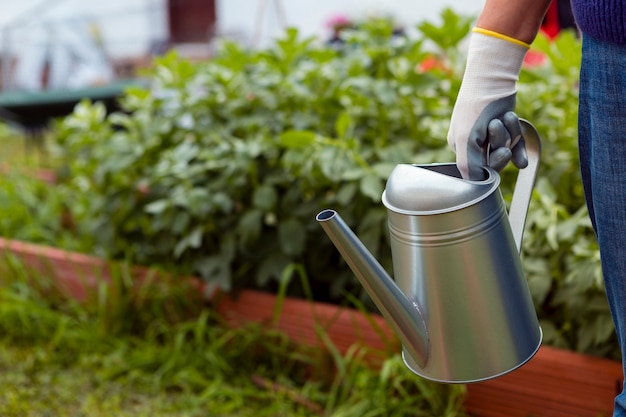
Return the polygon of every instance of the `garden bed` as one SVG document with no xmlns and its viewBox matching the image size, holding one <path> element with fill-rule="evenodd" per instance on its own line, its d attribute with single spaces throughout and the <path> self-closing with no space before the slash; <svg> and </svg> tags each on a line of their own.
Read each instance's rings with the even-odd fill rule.
<svg viewBox="0 0 626 417">
<path fill-rule="evenodd" d="M 615 395 L 622 390 L 622 370 L 619 362 L 543 346 L 531 361 L 516 371 L 499 378 L 467 386 L 466 410 L 476 417 L 499 417 L 505 415 L 509 417 L 595 417 L 611 415 Z M 237 326 L 258 322 L 283 332 L 296 342 L 334 349 L 344 354 L 356 344 L 367 348 L 369 358 L 376 364 L 392 352 L 399 352 L 399 343 L 382 317 L 374 314 L 367 314 L 350 308 L 298 299 L 278 297 L 272 294 L 249 290 L 245 290 L 237 294 L 210 294 L 217 310 L 230 325 Z M 87 294 L 101 281 L 110 279 L 111 264 L 101 259 L 43 246 L 0 238 L 0 256 L 20 260 L 30 271 L 54 278 L 58 288 L 81 301 L 87 299 Z M 132 269 L 136 279 L 145 279 L 150 269 L 137 267 Z M 193 286 L 205 296 L 204 288 L 197 279 L 192 278 Z"/>
<path fill-rule="evenodd" d="M 141 266 L 129 266 L 123 263 L 113 262 L 96 257 L 44 245 L 34 244 L 17 240 L 7 239 L 0 237 L 0 260 L 7 261 L 0 264 L 0 272 L 4 272 L 8 265 L 18 263 L 21 271 L 31 277 L 46 277 L 53 281 L 53 288 L 63 295 L 81 302 L 88 302 L 97 292 L 98 286 L 104 283 L 111 283 L 113 278 L 132 279 L 135 283 L 139 282 L 149 285 L 153 283 L 166 283 L 170 280 L 183 281 L 180 277 L 176 277 L 162 271 Z M 198 279 L 194 277 L 188 277 L 187 281 L 195 296 L 199 294 L 204 297 L 210 298 L 211 294 L 207 292 L 205 285 Z"/>
<path fill-rule="evenodd" d="M 612 415 L 613 399 L 621 391 L 622 370 L 619 362 L 546 346 L 542 346 L 532 360 L 520 368 L 504 376 L 489 381 L 467 385 L 466 410 L 476 417 L 573 417 L 595 417 Z M 234 298 L 227 297 L 220 300 L 218 309 L 234 326 L 254 321 L 273 325 L 299 342 L 316 345 L 325 343 L 314 329 L 322 327 L 339 351 L 346 352 L 356 343 L 372 348 L 378 352 L 399 351 L 399 346 L 391 330 L 382 317 L 375 315 L 368 315 L 346 308 L 294 299 L 287 299 L 282 302 L 281 315 L 278 320 L 274 320 L 274 312 L 279 301 L 274 295 L 247 291 Z"/>
</svg>

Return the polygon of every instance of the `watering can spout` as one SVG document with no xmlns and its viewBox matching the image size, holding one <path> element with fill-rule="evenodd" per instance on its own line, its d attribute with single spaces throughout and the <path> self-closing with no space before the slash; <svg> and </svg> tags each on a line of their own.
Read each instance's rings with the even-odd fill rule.
<svg viewBox="0 0 626 417">
<path fill-rule="evenodd" d="M 317 214 L 316 219 L 329 237 L 385 318 L 393 329 L 405 348 L 405 353 L 409 354 L 414 362 L 422 368 L 427 365 L 429 354 L 429 338 L 425 322 L 416 302 L 409 299 L 342 219 L 336 211 L 328 209 Z"/>
</svg>

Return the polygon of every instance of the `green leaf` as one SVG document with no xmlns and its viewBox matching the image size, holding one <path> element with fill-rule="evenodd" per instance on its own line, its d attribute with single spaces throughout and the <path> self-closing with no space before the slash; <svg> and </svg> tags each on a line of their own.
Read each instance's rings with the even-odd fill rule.
<svg viewBox="0 0 626 417">
<path fill-rule="evenodd" d="M 197 248 L 201 246 L 202 240 L 203 230 L 201 226 L 196 226 L 193 230 L 180 240 L 179 240 L 174 249 L 174 257 L 179 258 L 186 249 L 191 248 Z"/>
<path fill-rule="evenodd" d="M 278 199 L 278 196 L 274 188 L 268 185 L 263 185 L 255 189 L 253 196 L 253 203 L 254 207 L 267 211 L 271 210 L 275 206 Z"/>
<path fill-rule="evenodd" d="M 170 205 L 170 204 L 169 200 L 165 199 L 160 199 L 162 200 L 157 200 L 147 205 L 146 205 L 144 209 L 146 213 L 153 214 L 159 214 L 166 210 Z"/>
<path fill-rule="evenodd" d="M 353 123 L 352 119 L 350 115 L 347 111 L 343 111 L 336 120 L 335 125 L 335 130 L 336 134 L 339 139 L 343 139 L 349 136 L 349 132 L 352 128 Z"/>
<path fill-rule="evenodd" d="M 540 258 L 525 258 L 523 264 L 527 277 L 529 288 L 533 299 L 536 305 L 541 305 L 545 300 L 551 291 L 554 284 L 554 280 L 550 273 L 550 266 L 546 259 Z"/>
<path fill-rule="evenodd" d="M 396 166 L 396 165 L 397 164 L 393 163 L 381 162 L 383 163 L 378 163 L 373 165 L 372 168 L 378 177 L 385 180 L 387 179 L 393 170 Z"/>
<path fill-rule="evenodd" d="M 296 218 L 291 218 L 280 222 L 278 228 L 280 245 L 283 252 L 288 255 L 295 256 L 302 254 L 304 252 L 306 239 L 306 229 Z"/>
<path fill-rule="evenodd" d="M 210 208 L 209 201 L 210 203 L 210 196 L 209 192 L 206 188 L 196 187 L 189 192 L 187 199 L 187 206 L 192 213 L 197 216 L 202 216 L 208 213 Z"/>
<path fill-rule="evenodd" d="M 345 154 L 340 148 L 332 146 L 327 146 L 318 151 L 319 165 L 322 172 L 328 179 L 333 180 L 343 178 L 344 171 L 351 166 L 349 161 Z"/>
<path fill-rule="evenodd" d="M 180 210 L 175 213 L 173 221 L 171 225 L 171 231 L 175 234 L 179 235 L 183 233 L 188 227 L 191 221 L 191 217 L 189 212 Z"/>
<path fill-rule="evenodd" d="M 248 246 L 257 241 L 261 233 L 262 227 L 263 212 L 258 209 L 253 209 L 245 212 L 240 216 L 237 227 L 237 231 L 240 237 L 242 246 L 244 247 Z"/>
<path fill-rule="evenodd" d="M 231 280 L 230 263 L 227 258 L 219 254 L 217 255 L 212 255 L 203 257 L 196 262 L 195 266 L 201 278 L 210 283 L 214 283 L 224 290 L 229 290 L 231 287 Z"/>
<path fill-rule="evenodd" d="M 441 49 L 446 50 L 457 46 L 461 40 L 467 36 L 474 20 L 474 17 L 464 17 L 456 13 L 451 8 L 446 8 L 440 13 L 443 21 L 441 26 L 437 26 L 429 22 L 424 22 L 418 25 L 418 29 L 429 39 L 437 44 Z"/>
<path fill-rule="evenodd" d="M 281 252 L 276 251 L 264 258 L 256 272 L 256 283 L 261 286 L 268 285 L 271 280 L 278 280 L 281 276 L 282 272 L 287 265 L 291 262 L 290 258 Z"/>
<path fill-rule="evenodd" d="M 315 142 L 316 135 L 313 131 L 291 130 L 287 131 L 280 135 L 280 143 L 284 146 L 290 148 L 297 148 L 309 146 Z"/>
<path fill-rule="evenodd" d="M 346 206 L 352 201 L 358 189 L 357 183 L 349 183 L 341 186 L 336 195 L 336 199 L 339 204 Z"/>
<path fill-rule="evenodd" d="M 360 180 L 360 190 L 364 195 L 369 197 L 375 201 L 380 201 L 384 189 L 383 187 L 383 183 L 378 176 L 373 174 L 369 174 Z"/>
<path fill-rule="evenodd" d="M 387 212 L 382 205 L 379 207 L 373 207 L 366 212 L 359 224 L 358 230 L 358 234 L 363 244 L 374 254 L 378 254 L 382 234 L 386 226 Z"/>
</svg>

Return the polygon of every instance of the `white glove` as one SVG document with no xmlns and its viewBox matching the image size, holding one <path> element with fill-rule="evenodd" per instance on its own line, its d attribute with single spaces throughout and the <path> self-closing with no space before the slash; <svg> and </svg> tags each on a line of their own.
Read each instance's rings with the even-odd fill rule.
<svg viewBox="0 0 626 417">
<path fill-rule="evenodd" d="M 485 29 L 475 28 L 471 36 L 465 72 L 462 83 L 452 115 L 447 144 L 456 152 L 457 166 L 464 179 L 480 180 L 485 178 L 484 166 L 490 166 L 498 171 L 504 168 L 510 160 L 519 168 L 524 168 L 528 163 L 519 120 L 514 112 L 516 101 L 516 86 L 523 61 L 529 45 L 521 41 Z"/>
</svg>

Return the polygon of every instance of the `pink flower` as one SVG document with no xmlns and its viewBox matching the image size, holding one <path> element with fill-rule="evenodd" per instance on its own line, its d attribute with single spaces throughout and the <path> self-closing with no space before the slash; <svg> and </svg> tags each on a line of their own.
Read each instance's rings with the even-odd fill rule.
<svg viewBox="0 0 626 417">
<path fill-rule="evenodd" d="M 326 20 L 326 27 L 331 29 L 336 28 L 341 28 L 345 27 L 350 26 L 351 23 L 349 18 L 346 16 L 342 14 L 337 14 L 330 17 L 330 18 Z"/>
</svg>

